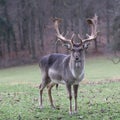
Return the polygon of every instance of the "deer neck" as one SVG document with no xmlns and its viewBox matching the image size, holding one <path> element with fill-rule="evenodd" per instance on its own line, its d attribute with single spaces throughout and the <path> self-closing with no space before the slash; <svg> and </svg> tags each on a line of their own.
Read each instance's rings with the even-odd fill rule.
<svg viewBox="0 0 120 120">
<path fill-rule="evenodd" d="M 81 79 L 81 76 L 84 76 L 84 62 L 85 58 L 83 57 L 84 58 L 80 60 L 82 61 L 75 61 L 74 58 L 73 59 L 71 55 L 69 65 L 71 73 L 72 73 L 73 77 L 77 79 Z"/>
</svg>

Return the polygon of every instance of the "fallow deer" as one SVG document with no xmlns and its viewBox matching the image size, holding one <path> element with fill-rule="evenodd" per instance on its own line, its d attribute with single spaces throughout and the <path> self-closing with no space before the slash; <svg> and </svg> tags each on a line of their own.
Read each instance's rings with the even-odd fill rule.
<svg viewBox="0 0 120 120">
<path fill-rule="evenodd" d="M 91 19 L 87 19 L 88 24 L 91 26 L 91 33 L 90 35 L 86 34 L 87 38 L 86 39 L 82 39 L 80 35 L 78 33 L 78 39 L 79 37 L 80 41 L 79 43 L 75 43 L 73 40 L 73 38 L 74 34 L 70 39 L 68 39 L 61 34 L 59 30 L 59 24 L 61 21 L 62 20 L 57 18 L 52 22 L 54 22 L 54 26 L 57 33 L 57 37 L 64 45 L 68 45 L 67 46 L 70 51 L 70 53 L 69 55 L 57 53 L 50 54 L 45 56 L 41 58 L 39 65 L 41 69 L 42 77 L 42 81 L 39 87 L 40 91 L 40 100 L 39 98 L 40 108 L 44 107 L 42 105 L 42 96 L 43 90 L 47 85 L 48 90 L 48 94 L 51 106 L 51 107 L 55 108 L 51 94 L 51 88 L 57 84 L 64 84 L 66 87 L 68 94 L 70 103 L 69 104 L 69 114 L 72 114 L 72 97 L 71 86 L 73 86 L 74 96 L 75 102 L 74 111 L 76 114 L 77 110 L 77 94 L 80 81 L 82 81 L 84 77 L 84 68 L 85 54 L 85 50 L 89 42 L 96 39 L 97 35 L 97 17 L 96 15 Z"/>
</svg>

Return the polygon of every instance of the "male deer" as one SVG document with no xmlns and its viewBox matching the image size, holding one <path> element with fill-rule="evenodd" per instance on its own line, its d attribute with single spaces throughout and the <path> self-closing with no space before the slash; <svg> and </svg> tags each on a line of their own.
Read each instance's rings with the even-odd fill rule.
<svg viewBox="0 0 120 120">
<path fill-rule="evenodd" d="M 74 95 L 75 103 L 74 111 L 76 114 L 77 110 L 77 94 L 80 81 L 83 80 L 84 76 L 84 68 L 85 54 L 85 50 L 87 46 L 88 43 L 93 40 L 96 39 L 97 35 L 97 17 L 96 15 L 91 19 L 87 19 L 88 24 L 91 26 L 91 35 L 88 35 L 87 33 L 87 37 L 86 39 L 82 39 L 78 33 L 78 39 L 79 37 L 80 41 L 79 43 L 75 43 L 73 40 L 73 34 L 71 39 L 68 39 L 61 34 L 59 30 L 59 24 L 61 21 L 61 19 L 54 19 L 54 23 L 55 29 L 57 33 L 57 38 L 65 45 L 67 45 L 71 52 L 70 55 L 68 55 L 57 53 L 50 54 L 45 56 L 41 59 L 39 64 L 41 69 L 42 75 L 42 82 L 39 87 L 40 89 L 40 108 L 42 108 L 42 96 L 43 90 L 47 85 L 48 90 L 48 94 L 51 106 L 51 107 L 55 108 L 53 102 L 53 100 L 51 94 L 51 90 L 54 85 L 59 84 L 65 84 L 68 94 L 70 103 L 69 108 L 69 114 L 72 114 L 72 97 L 71 86 L 73 86 Z"/>
</svg>

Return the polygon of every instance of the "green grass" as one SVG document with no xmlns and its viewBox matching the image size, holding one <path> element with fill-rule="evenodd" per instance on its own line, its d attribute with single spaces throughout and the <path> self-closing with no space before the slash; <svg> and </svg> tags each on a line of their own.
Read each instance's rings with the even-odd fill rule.
<svg viewBox="0 0 120 120">
<path fill-rule="evenodd" d="M 87 60 L 86 69 L 85 74 L 86 72 L 86 77 L 87 79 L 96 81 L 100 80 L 109 79 L 116 79 L 120 78 L 120 63 L 118 64 L 113 64 L 112 61 L 108 60 L 107 58 L 97 57 L 98 58 L 89 59 Z"/>
<path fill-rule="evenodd" d="M 79 88 L 78 103 L 78 108 L 79 112 L 78 113 L 71 116 L 68 113 L 69 100 L 68 100 L 66 91 L 65 87 L 66 86 L 60 85 L 57 91 L 54 87 L 53 90 L 53 96 L 55 104 L 58 108 L 55 110 L 51 109 L 48 100 L 47 91 L 45 88 L 43 99 L 44 107 L 41 111 L 38 107 L 38 101 L 39 91 L 38 87 L 40 82 L 41 76 L 39 68 L 37 64 L 33 65 L 17 67 L 14 67 L 0 70 L 0 120 L 119 120 L 120 118 L 120 81 L 115 79 L 120 79 L 120 64 L 114 64 L 110 61 L 102 57 L 98 57 L 98 58 L 87 59 L 86 63 L 85 72 L 86 73 L 85 80 L 81 83 Z M 74 99 L 73 102 L 74 104 Z"/>
</svg>

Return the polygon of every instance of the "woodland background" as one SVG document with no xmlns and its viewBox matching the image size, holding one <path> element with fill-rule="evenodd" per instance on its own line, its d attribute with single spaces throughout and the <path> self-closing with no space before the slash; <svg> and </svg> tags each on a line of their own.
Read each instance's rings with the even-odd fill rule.
<svg viewBox="0 0 120 120">
<path fill-rule="evenodd" d="M 63 19 L 63 22 L 61 26 L 61 30 L 65 35 L 69 30 L 71 34 L 73 32 L 76 34 L 80 33 L 84 39 L 87 32 L 89 32 L 88 27 L 86 22 L 86 18 L 90 18 L 97 14 L 99 20 L 98 24 L 98 28 L 100 33 L 97 40 L 93 41 L 90 47 L 87 52 L 89 54 L 103 54 L 116 52 L 120 51 L 120 0 L 0 0 L 0 67 L 12 66 L 15 65 L 36 62 L 41 57 L 46 54 L 54 52 L 67 52 L 66 50 L 64 51 L 61 49 L 59 43 L 57 48 L 55 44 L 56 39 L 56 35 L 51 18 L 58 17 Z"/>
</svg>

